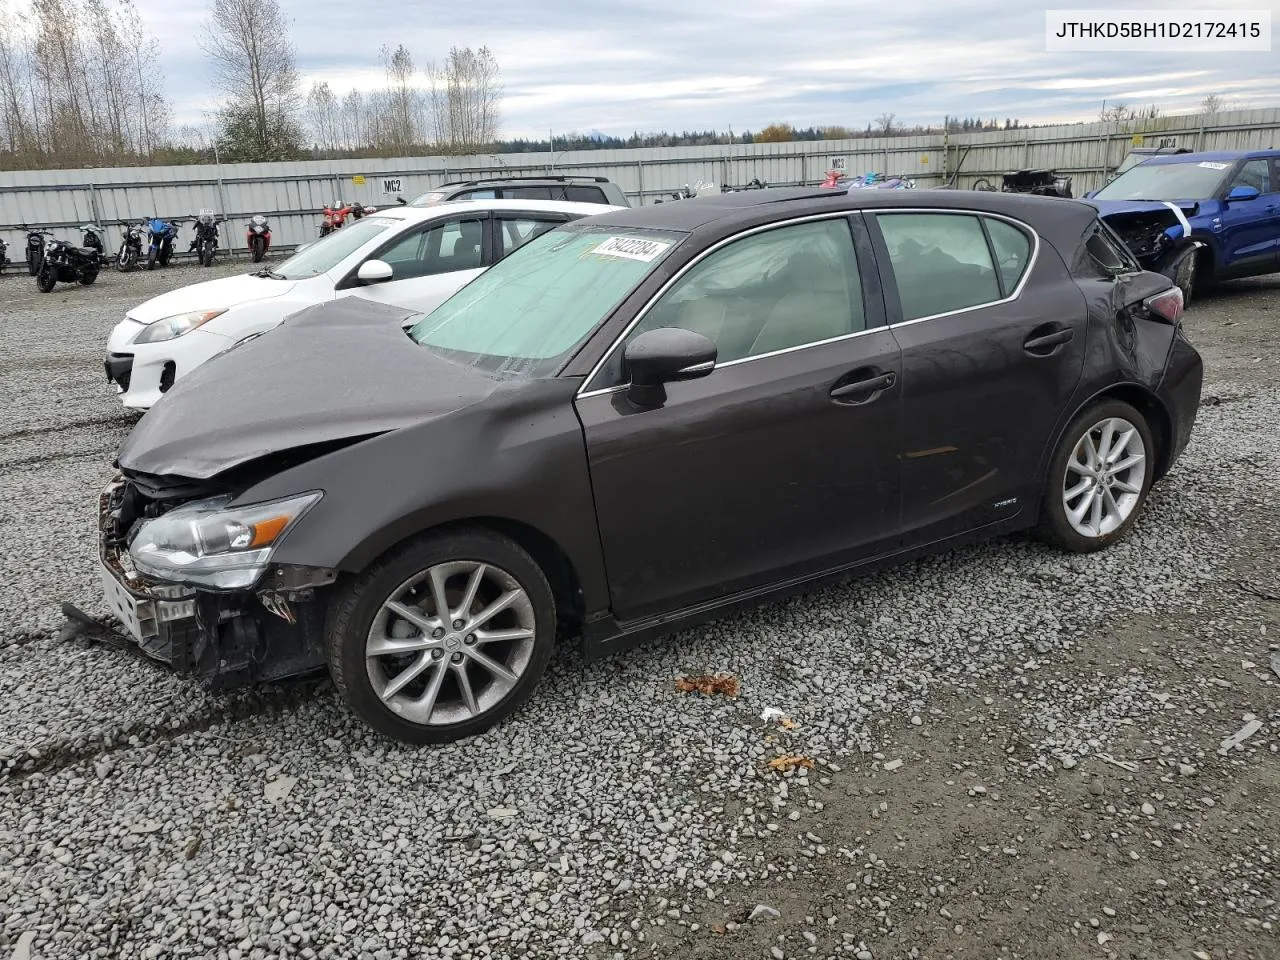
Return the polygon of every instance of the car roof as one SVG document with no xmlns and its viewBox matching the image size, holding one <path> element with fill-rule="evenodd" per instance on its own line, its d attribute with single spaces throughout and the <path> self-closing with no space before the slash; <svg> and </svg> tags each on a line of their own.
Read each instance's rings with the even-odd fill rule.
<svg viewBox="0 0 1280 960">
<path fill-rule="evenodd" d="M 449 201 L 425 207 L 397 206 L 381 208 L 369 216 L 376 217 L 381 216 L 415 222 L 435 219 L 455 215 L 460 211 L 511 211 L 576 213 L 586 216 L 605 211 L 627 209 L 619 206 L 589 202 L 560 201 L 556 200 L 481 199 Z"/>
<path fill-rule="evenodd" d="M 593 223 L 615 226 L 690 231 L 715 223 L 727 226 L 752 221 L 780 220 L 826 212 L 924 207 L 997 213 L 1019 219 L 1043 219 L 1056 211 L 1065 216 L 1094 216 L 1097 211 L 1084 202 L 1017 193 L 964 190 L 847 190 L 817 187 L 773 188 L 692 198 L 632 208 L 621 208 L 593 217 Z"/>
<path fill-rule="evenodd" d="M 510 184 L 519 186 L 540 185 L 575 185 L 609 183 L 608 178 L 590 175 L 548 175 L 534 176 L 498 176 L 446 182 L 434 189 L 438 191 L 448 187 L 472 187 L 482 185 L 497 185 Z"/>
<path fill-rule="evenodd" d="M 1143 165 L 1158 165 L 1176 163 L 1184 163 L 1205 161 L 1222 162 L 1232 162 L 1246 158 L 1259 158 L 1280 157 L 1280 149 L 1269 148 L 1267 149 L 1194 152 L 1190 153 L 1163 155 L 1157 155 L 1146 161 Z"/>
</svg>

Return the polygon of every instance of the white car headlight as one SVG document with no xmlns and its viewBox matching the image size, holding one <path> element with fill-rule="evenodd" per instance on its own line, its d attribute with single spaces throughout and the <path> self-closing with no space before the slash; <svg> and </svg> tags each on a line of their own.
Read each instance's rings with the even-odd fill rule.
<svg viewBox="0 0 1280 960">
<path fill-rule="evenodd" d="M 146 326 L 138 335 L 134 341 L 135 345 L 167 341 L 181 336 L 199 327 L 226 312 L 226 308 L 218 310 L 206 311 L 191 311 L 156 321 Z"/>
<path fill-rule="evenodd" d="M 166 581 L 229 590 L 251 588 L 267 569 L 276 545 L 285 534 L 323 495 L 317 491 L 281 500 L 229 509 L 230 496 L 222 496 L 186 503 L 158 517 L 142 523 L 129 546 L 130 557 L 139 572 Z"/>
</svg>

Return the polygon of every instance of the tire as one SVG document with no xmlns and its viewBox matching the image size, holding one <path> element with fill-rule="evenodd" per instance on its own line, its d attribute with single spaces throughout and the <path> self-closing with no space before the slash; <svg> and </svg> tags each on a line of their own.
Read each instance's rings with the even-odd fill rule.
<svg viewBox="0 0 1280 960">
<path fill-rule="evenodd" d="M 200 262 L 203 267 L 209 267 L 213 265 L 214 251 L 212 244 L 207 243 L 202 246 L 200 253 Z"/>
<path fill-rule="evenodd" d="M 252 242 L 252 262 L 257 263 L 262 261 L 265 256 L 265 242 L 259 237 L 255 237 Z"/>
<path fill-rule="evenodd" d="M 1144 416 L 1132 406 L 1119 400 L 1104 400 L 1079 413 L 1065 430 L 1052 459 L 1046 481 L 1038 531 L 1041 538 L 1072 553 L 1088 553 L 1103 549 L 1127 535 L 1143 508 L 1153 480 L 1157 451 L 1150 428 Z M 1084 445 L 1088 434 L 1095 450 L 1108 440 L 1105 424 L 1112 424 L 1111 450 L 1096 450 L 1113 463 L 1133 463 L 1121 471 L 1104 470 L 1098 477 L 1091 476 L 1087 462 L 1095 459 Z M 1079 510 L 1088 501 L 1088 507 L 1075 523 L 1067 505 Z M 1134 432 L 1120 449 L 1115 445 L 1125 437 L 1130 427 Z"/>
<path fill-rule="evenodd" d="M 555 641 L 556 613 L 553 595 L 544 572 L 525 550 L 506 538 L 484 528 L 469 528 L 423 536 L 393 550 L 340 589 L 330 606 L 324 634 L 329 668 L 336 687 L 353 711 L 380 733 L 411 744 L 445 743 L 480 734 L 511 715 L 528 699 L 550 660 Z M 430 626 L 435 606 L 429 573 L 434 568 L 444 576 L 446 605 L 463 603 L 477 567 L 483 571 L 470 609 L 474 615 L 514 587 L 524 592 L 479 629 L 533 634 L 474 644 L 463 619 L 445 624 L 449 631 L 438 637 L 383 609 L 395 597 L 419 605 L 414 611 Z M 374 631 L 404 639 L 407 651 L 367 658 L 366 644 Z M 436 692 L 426 712 L 415 718 L 416 698 L 431 696 L 431 684 Z M 385 700 L 378 694 L 407 675 L 413 676 Z M 505 678 L 485 667 L 477 656 L 508 670 Z M 461 680 L 472 693 L 469 707 Z"/>
<path fill-rule="evenodd" d="M 127 247 L 122 251 L 118 268 L 121 272 L 130 272 L 136 268 L 138 259 L 138 251 L 132 247 Z"/>
<path fill-rule="evenodd" d="M 42 263 L 40 268 L 36 276 L 36 285 L 40 292 L 45 293 L 49 293 L 53 291 L 57 282 L 57 272 L 56 267 L 46 261 Z"/>
<path fill-rule="evenodd" d="M 82 272 L 79 278 L 79 283 L 84 286 L 92 285 L 98 277 L 100 269 L 96 268 L 87 269 Z"/>
<path fill-rule="evenodd" d="M 38 274 L 43 258 L 41 255 L 37 255 L 28 251 L 27 256 L 27 263 L 29 274 L 34 277 Z"/>
<path fill-rule="evenodd" d="M 154 246 L 149 249 L 146 266 L 146 270 L 151 271 L 155 268 L 159 254 Z"/>
</svg>

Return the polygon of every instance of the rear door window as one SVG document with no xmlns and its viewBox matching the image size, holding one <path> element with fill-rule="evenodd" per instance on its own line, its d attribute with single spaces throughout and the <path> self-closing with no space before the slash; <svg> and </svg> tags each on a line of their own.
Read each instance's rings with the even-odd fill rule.
<svg viewBox="0 0 1280 960">
<path fill-rule="evenodd" d="M 541 200 L 551 200 L 551 189 L 547 186 L 523 186 L 521 187 L 504 187 L 502 191 L 502 199 Z"/>
<path fill-rule="evenodd" d="M 1002 300 L 1000 285 L 981 221 L 976 215 L 944 213 L 878 213 L 875 217 L 884 239 L 896 283 L 904 322 L 962 310 Z"/>
</svg>

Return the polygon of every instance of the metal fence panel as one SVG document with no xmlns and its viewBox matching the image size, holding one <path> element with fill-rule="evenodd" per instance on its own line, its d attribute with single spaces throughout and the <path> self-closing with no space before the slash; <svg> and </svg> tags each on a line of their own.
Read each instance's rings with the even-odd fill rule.
<svg viewBox="0 0 1280 960">
<path fill-rule="evenodd" d="M 914 176 L 921 187 L 941 185 L 963 161 L 956 185 L 967 189 L 983 178 L 998 186 L 1000 174 L 1021 168 L 1052 168 L 1073 177 L 1076 195 L 1098 187 L 1131 148 L 1135 135 L 1152 144 L 1165 137 L 1196 150 L 1252 149 L 1280 144 L 1280 109 L 1171 117 L 1125 123 L 1072 124 L 965 134 L 936 134 L 850 140 L 581 151 L 496 156 L 392 158 L 135 168 L 0 172 L 0 235 L 10 242 L 10 257 L 23 255 L 22 224 L 42 225 L 61 237 L 78 238 L 77 226 L 92 219 L 106 227 L 109 249 L 119 241 L 118 224 L 156 216 L 188 220 L 204 207 L 225 215 L 224 245 L 244 250 L 243 221 L 255 213 L 265 213 L 273 222 L 273 244 L 284 249 L 316 237 L 322 206 L 342 199 L 381 207 L 395 204 L 395 196 L 384 192 L 384 180 L 397 181 L 406 200 L 444 182 L 481 176 L 553 173 L 604 176 L 617 183 L 634 203 L 651 203 L 697 181 L 742 186 L 754 178 L 773 185 L 818 183 L 835 161 L 853 175 L 871 170 Z M 180 251 L 191 233 L 185 225 Z"/>
</svg>

